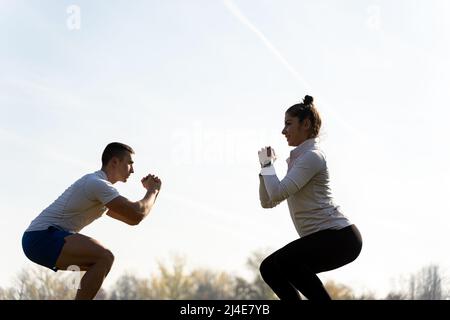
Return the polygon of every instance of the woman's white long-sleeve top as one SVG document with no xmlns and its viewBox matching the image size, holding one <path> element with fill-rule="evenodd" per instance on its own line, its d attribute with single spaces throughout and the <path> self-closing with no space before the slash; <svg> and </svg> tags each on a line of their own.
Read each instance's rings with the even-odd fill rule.
<svg viewBox="0 0 450 320">
<path fill-rule="evenodd" d="M 263 208 L 271 208 L 277 205 L 284 200 L 287 199 L 290 214 L 298 233 L 301 237 L 326 229 L 340 229 L 352 224 L 347 217 L 341 212 L 339 207 L 334 204 L 330 187 L 329 174 L 325 156 L 318 146 L 318 138 L 312 138 L 307 140 L 291 151 L 290 156 L 287 160 L 288 164 L 288 171 L 285 177 L 280 181 L 276 175 L 260 175 L 260 186 L 259 191 L 261 204 Z"/>
</svg>

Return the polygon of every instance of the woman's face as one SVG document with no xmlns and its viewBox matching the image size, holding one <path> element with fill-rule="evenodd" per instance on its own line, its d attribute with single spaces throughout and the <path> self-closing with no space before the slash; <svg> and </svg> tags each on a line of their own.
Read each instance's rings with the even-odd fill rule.
<svg viewBox="0 0 450 320">
<path fill-rule="evenodd" d="M 285 125 L 282 131 L 282 133 L 286 138 L 289 146 L 298 146 L 303 142 L 308 139 L 309 134 L 310 124 L 311 124 L 309 119 L 304 119 L 301 123 L 297 117 L 291 117 L 287 112 L 285 115 Z"/>
</svg>

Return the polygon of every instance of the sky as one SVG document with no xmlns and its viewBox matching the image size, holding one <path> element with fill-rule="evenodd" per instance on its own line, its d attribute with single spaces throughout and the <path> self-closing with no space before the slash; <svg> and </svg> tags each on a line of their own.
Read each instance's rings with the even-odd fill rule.
<svg viewBox="0 0 450 320">
<path fill-rule="evenodd" d="M 271 210 L 260 208 L 258 194 L 258 149 L 270 144 L 279 156 L 275 166 L 280 179 L 286 172 L 286 160 L 291 149 L 281 134 L 285 110 L 308 94 L 313 96 L 324 123 L 319 140 L 327 158 L 335 200 L 347 217 L 360 228 L 364 243 L 360 257 L 350 265 L 319 275 L 322 280 L 331 279 L 350 286 L 357 292 L 371 291 L 381 296 L 391 290 L 396 280 L 434 262 L 449 272 L 450 208 L 447 200 L 450 182 L 448 137 L 450 62 L 450 4 L 447 0 L 347 1 L 241 0 L 143 1 L 45 1 L 0 0 L 0 133 L 2 178 L 0 182 L 0 240 L 3 256 L 0 266 L 0 286 L 9 286 L 20 269 L 32 266 L 21 250 L 21 236 L 31 221 L 72 183 L 84 174 L 99 170 L 101 153 L 108 142 L 121 141 L 135 149 L 135 173 L 126 184 L 117 183 L 118 191 L 135 201 L 145 195 L 139 179 L 151 172 L 163 179 L 162 191 L 149 217 L 134 228 L 104 216 L 81 231 L 111 248 L 117 259 L 104 287 L 110 286 L 124 271 L 147 277 L 157 271 L 157 261 L 169 261 L 174 254 L 185 255 L 190 268 L 203 267 L 245 275 L 245 261 L 255 250 L 274 250 L 298 238 L 285 203 Z"/>
</svg>

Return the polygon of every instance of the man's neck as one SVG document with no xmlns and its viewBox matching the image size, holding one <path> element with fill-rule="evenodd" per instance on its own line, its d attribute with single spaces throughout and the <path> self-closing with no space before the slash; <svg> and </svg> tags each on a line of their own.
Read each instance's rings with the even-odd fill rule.
<svg viewBox="0 0 450 320">
<path fill-rule="evenodd" d="M 112 183 L 110 184 L 114 184 L 118 181 L 114 179 L 112 174 L 110 170 L 106 167 L 102 167 L 101 170 L 102 171 L 106 174 L 107 178 L 108 181 Z"/>
</svg>

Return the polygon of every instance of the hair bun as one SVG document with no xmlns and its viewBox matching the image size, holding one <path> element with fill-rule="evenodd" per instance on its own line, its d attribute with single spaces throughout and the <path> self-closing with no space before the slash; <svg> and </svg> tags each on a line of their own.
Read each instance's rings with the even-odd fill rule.
<svg viewBox="0 0 450 320">
<path fill-rule="evenodd" d="M 314 100 L 312 96 L 306 95 L 305 96 L 303 100 L 303 104 L 305 105 L 309 105 L 313 104 L 313 100 Z"/>
</svg>

